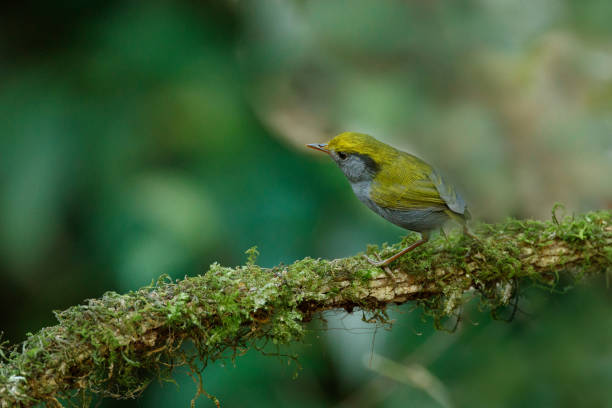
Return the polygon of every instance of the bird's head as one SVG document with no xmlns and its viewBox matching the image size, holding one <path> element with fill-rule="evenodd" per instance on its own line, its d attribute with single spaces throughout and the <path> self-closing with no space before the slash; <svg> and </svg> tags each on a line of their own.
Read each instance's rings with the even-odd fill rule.
<svg viewBox="0 0 612 408">
<path fill-rule="evenodd" d="M 355 182 L 371 180 L 383 166 L 391 165 L 398 154 L 398 151 L 392 147 L 383 143 L 368 135 L 354 132 L 345 132 L 336 136 L 326 144 L 308 144 L 309 147 L 329 154 L 350 181 Z"/>
</svg>

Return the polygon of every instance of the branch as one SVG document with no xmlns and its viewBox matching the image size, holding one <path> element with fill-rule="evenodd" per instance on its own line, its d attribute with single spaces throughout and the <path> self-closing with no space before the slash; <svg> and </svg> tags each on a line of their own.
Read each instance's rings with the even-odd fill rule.
<svg viewBox="0 0 612 408">
<path fill-rule="evenodd" d="M 344 309 L 349 312 L 357 307 L 371 314 L 374 321 L 386 322 L 385 307 L 414 300 L 438 324 L 443 318 L 457 314 L 460 305 L 475 296 L 493 311 L 510 303 L 518 283 L 534 283 L 554 287 L 561 271 L 576 279 L 609 271 L 612 266 L 612 212 L 602 211 L 580 216 L 547 222 L 511 220 L 495 225 L 482 224 L 477 229 L 479 241 L 457 234 L 437 238 L 395 262 L 387 273 L 366 263 L 361 255 L 336 260 L 304 259 L 287 266 L 263 268 L 255 264 L 256 249 L 248 250 L 249 260 L 246 265 L 233 268 L 213 264 L 205 274 L 173 282 L 166 278 L 140 290 L 121 295 L 112 292 L 55 314 L 60 324 L 42 329 L 17 346 L 0 348 L 0 407 L 30 407 L 42 402 L 50 406 L 61 406 L 57 398 L 66 398 L 79 392 L 117 398 L 135 398 L 155 378 L 168 376 L 174 367 L 186 364 L 197 377 L 206 364 L 221 358 L 234 358 L 251 347 L 261 349 L 269 342 L 284 344 L 299 341 L 305 333 L 304 325 L 318 313 L 331 309 Z M 369 247 L 367 251 L 385 257 L 399 249 L 403 243 L 381 248 Z M 195 347 L 180 347 L 188 340 Z M 204 393 L 200 380 L 199 394 Z"/>
</svg>

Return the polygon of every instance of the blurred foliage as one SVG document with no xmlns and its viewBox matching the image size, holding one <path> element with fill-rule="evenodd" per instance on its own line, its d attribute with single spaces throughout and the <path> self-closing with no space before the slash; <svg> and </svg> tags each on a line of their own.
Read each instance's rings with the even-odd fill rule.
<svg viewBox="0 0 612 408">
<path fill-rule="evenodd" d="M 492 221 L 508 216 L 547 218 L 553 203 L 561 200 L 569 212 L 612 207 L 612 4 L 606 0 L 517 2 L 506 0 L 466 0 L 447 2 L 340 0 L 153 2 L 20 2 L 0 5 L 0 248 L 0 328 L 12 342 L 53 321 L 51 312 L 111 290 L 124 291 L 144 285 L 165 272 L 175 277 L 197 273 L 214 260 L 230 265 L 244 262 L 244 249 L 258 244 L 261 262 L 265 267 L 307 256 L 340 257 L 363 250 L 368 243 L 396 240 L 403 232 L 377 218 L 357 201 L 333 163 L 305 154 L 302 143 L 324 141 L 340 130 L 364 131 L 427 159 L 461 187 L 475 217 Z M 479 316 L 451 339 L 401 307 L 393 331 L 377 331 L 375 352 L 399 362 L 420 358 L 419 351 L 430 355 L 423 364 L 447 387 L 455 406 L 612 406 L 610 291 L 591 286 L 568 295 L 528 296 L 526 315 L 509 325 Z M 405 384 L 380 379 L 360 359 L 370 351 L 372 330 L 360 334 L 334 328 L 359 326 L 359 316 L 331 316 L 328 330 L 312 327 L 312 343 L 299 349 L 304 367 L 296 381 L 282 364 L 251 352 L 234 367 L 212 367 L 206 371 L 206 388 L 230 406 L 331 406 L 345 402 L 349 406 L 440 406 L 425 393 Z M 195 388 L 179 377 L 180 390 L 168 385 L 148 390 L 141 402 L 103 402 L 102 407 L 187 405 Z M 437 351 L 425 351 L 440 341 L 448 345 Z M 361 396 L 370 383 L 376 392 Z"/>
</svg>

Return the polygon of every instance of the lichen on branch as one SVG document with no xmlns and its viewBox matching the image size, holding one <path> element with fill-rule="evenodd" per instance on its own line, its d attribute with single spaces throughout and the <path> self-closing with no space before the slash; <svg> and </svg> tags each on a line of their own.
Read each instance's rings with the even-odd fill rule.
<svg viewBox="0 0 612 408">
<path fill-rule="evenodd" d="M 250 348 L 262 349 L 267 343 L 284 344 L 300 341 L 306 332 L 305 323 L 324 310 L 343 309 L 349 312 L 357 308 L 371 314 L 375 320 L 385 322 L 387 305 L 415 301 L 437 326 L 446 317 L 456 315 L 462 303 L 475 296 L 493 312 L 509 304 L 519 284 L 537 283 L 551 288 L 556 284 L 560 273 L 568 274 L 577 281 L 589 275 L 608 272 L 612 267 L 612 212 L 601 211 L 547 222 L 511 219 L 499 224 L 481 224 L 476 229 L 478 241 L 456 233 L 434 239 L 419 249 L 407 254 L 384 271 L 369 264 L 360 254 L 347 258 L 332 260 L 306 258 L 290 265 L 265 268 L 256 265 L 257 249 L 249 249 L 247 264 L 233 268 L 213 264 L 204 274 L 174 281 L 166 277 L 142 289 L 122 295 L 110 291 L 101 297 L 56 313 L 58 324 L 31 335 L 20 345 L 0 347 L 0 407 L 30 407 L 43 402 L 49 407 L 60 406 L 59 400 L 79 392 L 115 398 L 137 397 L 153 379 L 169 377 L 173 368 L 186 364 L 197 377 L 208 363 L 223 358 L 234 359 Z M 389 246 L 368 247 L 367 253 L 386 257 L 398 250 L 406 241 Z M 189 341 L 194 347 L 181 347 Z M 404 241 L 416 239 L 410 234 Z"/>
</svg>

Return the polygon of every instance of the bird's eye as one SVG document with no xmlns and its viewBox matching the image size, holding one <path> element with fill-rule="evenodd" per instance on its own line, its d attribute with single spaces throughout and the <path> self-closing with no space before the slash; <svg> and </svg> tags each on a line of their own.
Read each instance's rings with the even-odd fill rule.
<svg viewBox="0 0 612 408">
<path fill-rule="evenodd" d="M 342 152 L 337 152 L 338 157 L 342 160 L 346 160 L 348 156 L 346 153 Z"/>
</svg>

